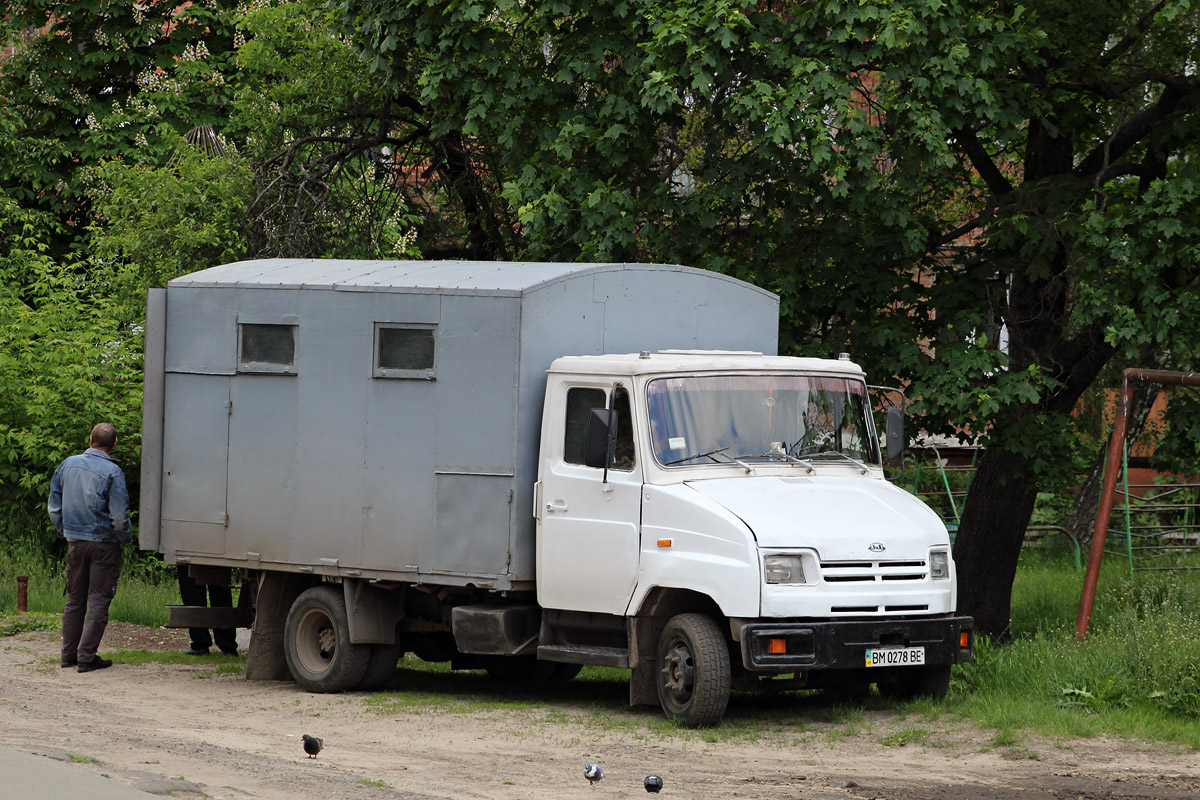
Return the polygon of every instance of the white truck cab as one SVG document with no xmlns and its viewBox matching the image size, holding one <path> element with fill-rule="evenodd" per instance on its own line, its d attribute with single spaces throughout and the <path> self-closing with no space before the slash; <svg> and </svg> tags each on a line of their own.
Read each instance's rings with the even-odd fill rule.
<svg viewBox="0 0 1200 800">
<path fill-rule="evenodd" d="M 705 724 L 721 717 L 731 687 L 752 688 L 764 679 L 791 673 L 794 686 L 865 686 L 872 682 L 898 694 L 945 694 L 952 664 L 971 658 L 971 620 L 955 616 L 956 583 L 947 530 L 938 517 L 916 497 L 886 482 L 864 372 L 851 361 L 769 356 L 750 352 L 664 351 L 557 358 L 549 369 L 535 498 L 537 599 L 544 612 L 540 659 L 602 661 L 604 641 L 578 632 L 597 628 L 597 615 L 613 616 L 612 631 L 626 630 L 632 644 L 623 650 L 618 636 L 612 636 L 613 664 L 634 668 L 632 699 L 638 702 L 638 669 L 653 679 L 655 694 L 667 713 L 691 724 Z M 556 643 L 555 626 L 567 633 Z"/>
</svg>

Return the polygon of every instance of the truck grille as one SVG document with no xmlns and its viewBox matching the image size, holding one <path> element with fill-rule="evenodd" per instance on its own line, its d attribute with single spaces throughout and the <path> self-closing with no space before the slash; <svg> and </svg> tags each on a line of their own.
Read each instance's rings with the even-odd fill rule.
<svg viewBox="0 0 1200 800">
<path fill-rule="evenodd" d="M 923 560 L 909 560 L 907 561 L 857 561 L 821 562 L 820 567 L 822 579 L 827 583 L 914 582 L 927 580 L 928 575 L 927 563 Z"/>
</svg>

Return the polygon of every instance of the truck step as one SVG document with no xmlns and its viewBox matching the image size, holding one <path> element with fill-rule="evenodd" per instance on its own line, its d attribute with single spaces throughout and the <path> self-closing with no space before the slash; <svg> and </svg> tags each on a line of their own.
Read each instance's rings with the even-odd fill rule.
<svg viewBox="0 0 1200 800">
<path fill-rule="evenodd" d="M 623 648 L 582 645 L 544 645 L 538 647 L 537 655 L 540 660 L 624 668 L 629 668 L 629 653 L 627 649 Z"/>
</svg>

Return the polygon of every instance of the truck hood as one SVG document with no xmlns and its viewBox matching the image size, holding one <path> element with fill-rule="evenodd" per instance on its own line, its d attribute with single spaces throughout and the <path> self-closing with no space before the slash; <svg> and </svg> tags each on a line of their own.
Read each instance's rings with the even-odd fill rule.
<svg viewBox="0 0 1200 800">
<path fill-rule="evenodd" d="M 880 479 L 844 477 L 784 477 L 760 476 L 687 481 L 686 485 L 735 514 L 752 529 L 760 548 L 809 548 L 817 550 L 821 560 L 889 560 L 925 557 L 930 546 L 949 544 L 947 529 L 933 511 L 916 497 Z"/>
</svg>

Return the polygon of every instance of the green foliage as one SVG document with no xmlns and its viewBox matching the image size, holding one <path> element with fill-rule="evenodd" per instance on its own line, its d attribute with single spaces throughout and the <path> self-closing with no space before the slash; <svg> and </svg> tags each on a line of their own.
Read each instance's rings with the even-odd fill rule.
<svg viewBox="0 0 1200 800">
<path fill-rule="evenodd" d="M 61 626 L 60 618 L 38 614 L 4 618 L 0 616 L 0 637 L 11 636 L 32 631 L 45 630 L 59 630 Z"/>
<path fill-rule="evenodd" d="M 114 269 L 98 263 L 61 265 L 47 256 L 47 245 L 31 222 L 20 230 L 9 236 L 0 253 L 0 385 L 7 387 L 0 397 L 0 498 L 6 511 L 6 525 L 19 537 L 29 537 L 49 548 L 54 535 L 44 511 L 51 475 L 63 458 L 86 448 L 88 432 L 96 422 L 110 421 L 120 435 L 115 456 L 136 460 L 140 447 L 141 369 L 141 329 L 120 323 L 113 312 Z"/>
<path fill-rule="evenodd" d="M 669 6 L 649 2 L 505 3 L 484 13 L 474 4 L 342 0 L 346 30 L 389 84 L 416 92 L 437 133 L 461 132 L 476 138 L 502 177 L 503 196 L 520 225 L 522 258 L 673 261 L 729 272 L 781 294 L 783 351 L 822 354 L 850 347 L 871 372 L 909 380 L 919 426 L 966 437 L 1021 455 L 1031 481 L 1056 478 L 1078 458 L 1071 406 L 1114 352 L 1131 359 L 1140 345 L 1169 341 L 1180 348 L 1194 338 L 1196 285 L 1195 222 L 1187 213 L 1195 159 L 1173 158 L 1196 147 L 1195 83 L 1187 66 L 1200 24 L 1191 5 L 1052 3 L 1033 7 L 973 3 L 815 3 L 794 14 L 769 4 L 707 0 Z M 1182 245 L 1167 251 L 1158 246 L 1168 236 Z M 1008 350 L 995 346 L 1005 325 Z"/>
<path fill-rule="evenodd" d="M 186 4 L 119 2 L 115 0 L 81 0 L 66 5 L 50 0 L 10 4 L 0 19 L 0 41 L 14 43 L 17 52 L 0 68 L 0 88 L 4 157 L 0 159 L 0 181 L 24 206 L 52 212 L 58 223 L 56 252 L 62 252 L 61 242 L 85 225 L 86 187 L 76 176 L 79 169 L 116 156 L 148 161 L 165 155 L 181 132 L 220 117 L 229 92 L 221 68 L 191 78 L 174 102 L 149 109 L 139 105 L 138 92 L 170 75 L 197 71 L 187 66 L 214 63 L 229 66 L 233 31 L 227 22 L 235 3 L 216 0 Z"/>
<path fill-rule="evenodd" d="M 92 228 L 92 250 L 100 261 L 118 265 L 116 291 L 121 301 L 134 308 L 140 308 L 147 288 L 162 287 L 172 278 L 215 265 L 238 261 L 245 252 L 245 216 L 252 186 L 250 168 L 238 157 L 212 157 L 181 142 L 172 161 L 165 167 L 106 160 L 94 170 L 98 181 Z"/>
<path fill-rule="evenodd" d="M 419 255 L 414 207 L 435 198 L 421 196 L 425 186 L 412 184 L 412 178 L 429 167 L 430 150 L 412 146 L 425 141 L 427 125 L 418 106 L 392 94 L 357 56 L 347 40 L 331 31 L 332 17 L 320 0 L 252 3 L 238 12 L 238 86 L 226 128 L 255 170 L 254 193 L 248 199 L 247 244 L 256 255 L 315 256 L 343 258 L 407 258 Z M 433 217 L 439 212 L 427 205 L 423 216 Z"/>
</svg>

